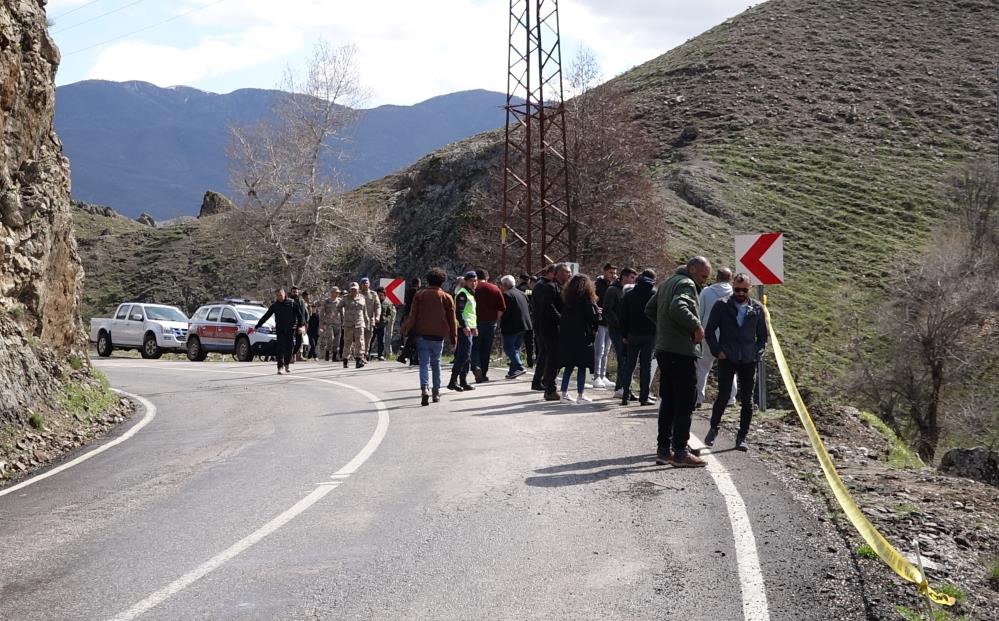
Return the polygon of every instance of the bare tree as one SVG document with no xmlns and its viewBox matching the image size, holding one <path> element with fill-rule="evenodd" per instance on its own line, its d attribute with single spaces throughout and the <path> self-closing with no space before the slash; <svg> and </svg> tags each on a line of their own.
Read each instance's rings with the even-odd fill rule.
<svg viewBox="0 0 999 621">
<path fill-rule="evenodd" d="M 240 235 L 242 244 L 256 242 L 277 257 L 285 279 L 293 285 L 316 277 L 322 269 L 357 253 L 359 246 L 374 254 L 385 251 L 375 232 L 386 216 L 370 206 L 346 205 L 342 196 L 343 184 L 337 173 L 348 141 L 347 133 L 360 116 L 359 106 L 366 100 L 366 92 L 361 83 L 356 61 L 357 49 L 352 46 L 333 47 L 321 40 L 316 46 L 304 76 L 300 78 L 289 68 L 280 93 L 276 95 L 271 116 L 252 126 L 232 126 L 229 153 L 231 176 L 240 196 L 230 229 Z"/>
<path fill-rule="evenodd" d="M 920 457 L 931 462 L 949 421 L 954 435 L 969 434 L 960 425 L 973 419 L 980 428 L 995 418 L 996 394 L 988 388 L 994 384 L 998 359 L 994 348 L 999 297 L 995 285 L 995 273 L 999 263 L 999 250 L 996 246 L 996 182 L 994 169 L 972 166 L 952 181 L 950 195 L 956 216 L 933 235 L 925 251 L 911 263 L 899 265 L 887 286 L 884 303 L 876 309 L 874 321 L 885 356 L 876 362 L 861 354 L 859 387 L 884 420 L 897 430 L 910 436 Z M 859 346 L 858 353 L 873 348 Z"/>
</svg>

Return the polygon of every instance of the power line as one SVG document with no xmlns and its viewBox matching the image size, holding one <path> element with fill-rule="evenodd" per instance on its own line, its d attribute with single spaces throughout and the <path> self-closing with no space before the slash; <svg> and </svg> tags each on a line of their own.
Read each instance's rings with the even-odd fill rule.
<svg viewBox="0 0 999 621">
<path fill-rule="evenodd" d="M 73 9 L 71 9 L 55 17 L 51 18 L 54 21 L 61 19 L 66 16 L 80 10 L 85 8 L 102 0 L 92 0 Z"/>
<path fill-rule="evenodd" d="M 121 11 L 125 9 L 145 1 L 146 0 L 134 0 L 128 4 L 124 5 L 83 21 L 61 29 L 57 30 L 52 33 L 53 35 L 61 33 L 95 21 L 103 18 L 107 16 Z"/>
<path fill-rule="evenodd" d="M 144 27 L 131 31 L 125 33 L 104 41 L 71 51 L 62 55 L 64 58 L 70 56 L 123 39 L 132 35 L 147 31 L 167 23 L 194 13 L 214 6 L 226 1 L 227 0 L 215 0 L 217 1 L 197 7 Z"/>
</svg>

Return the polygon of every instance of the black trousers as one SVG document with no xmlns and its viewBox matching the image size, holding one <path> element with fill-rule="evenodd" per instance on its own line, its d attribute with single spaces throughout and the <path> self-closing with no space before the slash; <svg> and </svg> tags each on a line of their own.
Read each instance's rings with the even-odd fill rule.
<svg viewBox="0 0 999 621">
<path fill-rule="evenodd" d="M 555 380 L 561 366 L 559 363 L 559 344 L 557 336 L 547 336 L 543 339 L 545 354 L 545 358 L 543 366 L 544 370 L 542 381 L 546 394 L 556 392 L 556 387 Z"/>
<path fill-rule="evenodd" d="M 535 331 L 537 350 L 537 355 L 535 361 L 534 373 L 532 383 L 532 387 L 539 388 L 543 386 L 543 380 L 548 353 L 542 333 Z"/>
<path fill-rule="evenodd" d="M 292 355 L 297 354 L 301 352 L 303 344 L 303 334 L 296 329 L 293 335 L 293 350 Z"/>
<path fill-rule="evenodd" d="M 309 343 L 309 351 L 308 358 L 313 359 L 317 358 L 318 345 L 319 339 L 319 333 L 318 328 L 314 331 L 308 331 Z"/>
<path fill-rule="evenodd" d="M 753 400 L 757 363 L 735 363 L 726 359 L 718 359 L 718 395 L 713 405 L 710 426 L 717 429 L 720 424 L 721 418 L 731 395 L 733 379 L 737 374 L 740 388 L 739 394 L 741 407 L 739 435 L 744 435 L 748 434 L 753 414 Z"/>
<path fill-rule="evenodd" d="M 657 351 L 656 356 L 661 375 L 660 388 L 660 404 L 658 420 L 657 452 L 664 454 L 671 450 L 678 458 L 686 455 L 690 432 L 691 420 L 697 397 L 697 364 L 698 358 L 669 352 Z"/>
<path fill-rule="evenodd" d="M 285 367 L 289 365 L 292 360 L 295 337 L 298 331 L 292 330 L 278 330 L 277 335 L 275 351 L 275 357 L 278 367 Z"/>
<path fill-rule="evenodd" d="M 535 334 L 533 330 L 525 331 L 524 338 L 524 343 L 526 354 L 526 363 L 528 367 L 533 367 L 535 363 Z"/>
</svg>

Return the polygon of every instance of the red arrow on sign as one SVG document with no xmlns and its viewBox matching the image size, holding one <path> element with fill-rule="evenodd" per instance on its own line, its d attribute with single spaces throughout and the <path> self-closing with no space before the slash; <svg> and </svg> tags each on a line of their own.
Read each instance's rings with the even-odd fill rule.
<svg viewBox="0 0 999 621">
<path fill-rule="evenodd" d="M 756 277 L 761 285 L 775 285 L 782 284 L 783 280 L 769 269 L 761 260 L 764 255 L 777 240 L 781 238 L 781 233 L 765 233 L 760 236 L 739 260 L 743 265 L 747 269 Z"/>
<path fill-rule="evenodd" d="M 404 304 L 404 302 L 401 298 L 404 294 L 404 288 L 405 280 L 401 278 L 391 279 L 392 280 L 383 279 L 382 286 L 384 290 L 386 297 L 393 305 L 400 306 Z M 398 293 L 395 292 L 399 289 Z"/>
</svg>

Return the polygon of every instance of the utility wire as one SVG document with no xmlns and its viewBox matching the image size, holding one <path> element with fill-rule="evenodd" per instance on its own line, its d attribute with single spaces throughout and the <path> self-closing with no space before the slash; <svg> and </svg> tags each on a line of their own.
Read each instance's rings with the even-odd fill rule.
<svg viewBox="0 0 999 621">
<path fill-rule="evenodd" d="M 108 44 L 141 32 L 147 31 L 172 21 L 219 4 L 227 0 L 215 0 L 217 1 L 197 7 L 144 27 L 131 31 L 125 33 L 107 40 L 68 52 L 62 55 L 64 57 L 71 56 L 94 48 L 103 46 Z"/>
<path fill-rule="evenodd" d="M 85 8 L 102 0 L 92 0 L 75 8 L 69 10 L 55 17 L 51 18 L 54 21 L 61 19 L 66 16 L 80 10 Z"/>
<path fill-rule="evenodd" d="M 57 30 L 52 33 L 53 35 L 61 33 L 95 21 L 145 1 L 146 0 L 133 0 L 132 2 L 85 20 L 64 28 Z"/>
</svg>

